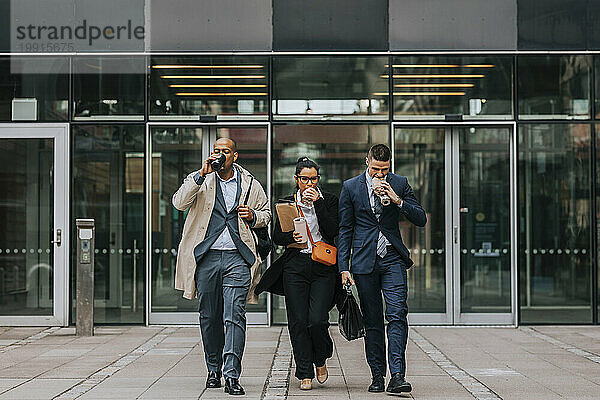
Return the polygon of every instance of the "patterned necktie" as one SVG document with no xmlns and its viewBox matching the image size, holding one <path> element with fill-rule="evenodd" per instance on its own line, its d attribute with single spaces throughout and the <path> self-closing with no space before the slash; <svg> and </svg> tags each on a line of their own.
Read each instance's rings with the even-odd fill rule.
<svg viewBox="0 0 600 400">
<path fill-rule="evenodd" d="M 383 211 L 383 206 L 380 197 L 373 192 L 374 200 L 374 212 L 378 220 L 379 220 L 380 217 Z"/>
<path fill-rule="evenodd" d="M 386 246 L 387 244 L 386 238 L 380 230 L 377 245 L 377 255 L 382 258 L 387 254 L 387 250 Z M 379 220 L 383 212 L 383 206 L 380 197 L 373 192 L 372 194 L 374 197 L 374 212 L 378 220 Z"/>
</svg>

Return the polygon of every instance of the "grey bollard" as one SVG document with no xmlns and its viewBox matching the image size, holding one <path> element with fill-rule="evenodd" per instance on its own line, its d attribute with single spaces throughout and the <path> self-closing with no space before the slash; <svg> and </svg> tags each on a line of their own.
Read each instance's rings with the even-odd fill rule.
<svg viewBox="0 0 600 400">
<path fill-rule="evenodd" d="M 77 259 L 76 266 L 77 270 L 76 293 L 76 336 L 93 336 L 94 304 L 94 260 L 95 238 L 95 224 L 94 219 L 76 219 L 77 236 Z"/>
</svg>

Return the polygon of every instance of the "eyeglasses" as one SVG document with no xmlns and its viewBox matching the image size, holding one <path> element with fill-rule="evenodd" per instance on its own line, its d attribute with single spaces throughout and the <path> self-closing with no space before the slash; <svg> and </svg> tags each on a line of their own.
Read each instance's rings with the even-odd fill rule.
<svg viewBox="0 0 600 400">
<path fill-rule="evenodd" d="M 319 181 L 320 177 L 320 175 L 315 176 L 311 177 L 299 175 L 295 176 L 304 184 L 306 184 L 310 181 L 311 183 L 315 184 Z"/>
</svg>

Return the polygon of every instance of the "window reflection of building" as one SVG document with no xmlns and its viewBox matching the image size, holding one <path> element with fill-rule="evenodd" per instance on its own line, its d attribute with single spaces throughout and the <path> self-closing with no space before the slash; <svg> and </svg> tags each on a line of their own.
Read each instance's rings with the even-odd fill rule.
<svg viewBox="0 0 600 400">
<path fill-rule="evenodd" d="M 222 117 L 244 115 L 249 116 L 266 115 L 268 111 L 268 63 L 266 57 L 152 57 L 150 69 L 150 118 L 159 119 L 166 116 L 174 118 L 181 115 L 181 119 L 196 119 L 200 116 L 210 115 Z"/>
<path fill-rule="evenodd" d="M 304 57 L 280 56 L 273 59 L 274 78 L 273 91 L 273 113 L 275 118 L 298 116 L 317 118 L 324 115 L 342 115 L 348 118 L 359 116 L 381 117 L 386 119 L 389 107 L 387 102 L 388 80 L 386 76 L 388 57 L 352 57 L 348 56 Z"/>
<path fill-rule="evenodd" d="M 143 181 L 144 171 L 144 125 L 75 125 L 72 132 L 73 148 L 72 186 L 73 218 L 95 218 L 96 239 L 95 269 L 94 273 L 95 321 L 99 323 L 144 323 L 145 241 L 145 194 Z M 75 235 L 72 235 L 72 249 L 75 249 Z M 75 307 L 74 292 L 71 306 Z"/>
<path fill-rule="evenodd" d="M 409 296 L 408 301 L 411 312 L 418 313 L 445 313 L 446 307 L 445 203 L 445 128 L 405 128 L 397 127 L 395 131 L 395 172 L 407 177 L 416 197 L 426 211 L 428 222 L 425 228 L 418 228 L 406 221 L 399 222 L 404 243 L 411 252 L 411 257 L 415 264 L 408 272 Z"/>
<path fill-rule="evenodd" d="M 197 303 L 183 298 L 182 293 L 174 288 L 176 260 L 179 243 L 187 212 L 177 210 L 172 206 L 171 198 L 188 174 L 201 168 L 201 164 L 208 155 L 203 147 L 205 140 L 215 140 L 221 137 L 229 137 L 236 141 L 239 154 L 238 162 L 252 173 L 267 191 L 267 171 L 266 167 L 267 147 L 267 128 L 263 126 L 252 127 L 244 126 L 225 126 L 205 125 L 201 126 L 156 126 L 151 128 L 153 157 L 152 168 L 152 215 L 151 219 L 152 233 L 152 298 L 151 307 L 153 312 L 193 312 L 197 310 Z M 259 305 L 248 305 L 248 312 L 266 312 L 266 294 L 259 296 Z"/>
<path fill-rule="evenodd" d="M 339 195 L 344 180 L 365 172 L 366 168 L 365 161 L 366 153 L 371 146 L 378 143 L 384 143 L 389 145 L 389 130 L 388 125 L 361 125 L 327 125 L 292 124 L 288 125 L 275 125 L 273 129 L 273 199 L 276 200 L 293 193 L 295 185 L 293 177 L 295 173 L 295 166 L 299 157 L 306 156 L 313 160 L 320 165 L 320 174 L 322 178 L 319 183 L 320 189 Z M 273 311 L 273 322 L 286 322 L 284 299 L 279 296 L 274 296 L 272 305 Z M 281 254 L 284 249 L 278 248 L 275 255 Z"/>
<path fill-rule="evenodd" d="M 519 132 L 520 150 L 520 210 L 522 224 L 520 228 L 521 242 L 520 260 L 522 289 L 521 294 L 522 322 L 557 322 L 582 323 L 591 321 L 591 296 L 590 205 L 590 124 L 571 124 L 567 125 L 522 125 Z"/>
</svg>

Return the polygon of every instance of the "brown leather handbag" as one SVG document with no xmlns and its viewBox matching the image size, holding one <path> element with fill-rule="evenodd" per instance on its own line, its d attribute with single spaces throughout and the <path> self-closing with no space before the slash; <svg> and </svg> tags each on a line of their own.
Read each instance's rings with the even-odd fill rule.
<svg viewBox="0 0 600 400">
<path fill-rule="evenodd" d="M 311 258 L 315 261 L 323 264 L 328 266 L 332 266 L 336 264 L 337 260 L 337 248 L 322 241 L 314 242 L 309 228 L 307 223 L 305 222 L 307 226 L 307 231 L 312 247 L 312 251 Z M 306 219 L 304 215 L 299 206 L 297 206 L 299 213 L 302 217 Z"/>
</svg>

